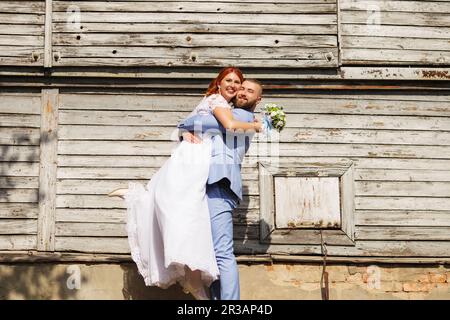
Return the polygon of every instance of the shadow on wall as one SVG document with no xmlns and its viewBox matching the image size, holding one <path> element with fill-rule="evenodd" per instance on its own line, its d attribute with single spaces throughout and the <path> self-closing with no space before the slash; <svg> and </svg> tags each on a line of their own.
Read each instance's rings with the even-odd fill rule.
<svg viewBox="0 0 450 320">
<path fill-rule="evenodd" d="M 69 300 L 76 299 L 77 292 L 76 288 L 78 284 L 87 280 L 71 265 L 57 265 L 50 263 L 22 263 L 14 263 L 13 265 L 7 264 L 0 264 L 0 300 L 49 300 L 53 299 L 62 300 Z"/>
<path fill-rule="evenodd" d="M 239 234 L 236 231 L 236 226 L 234 226 L 234 241 L 235 247 L 240 248 L 234 253 L 237 255 L 247 255 L 266 254 L 269 247 L 269 243 L 260 242 L 260 229 L 262 228 L 269 229 L 269 226 L 266 221 L 263 220 L 258 217 L 256 223 L 251 221 L 255 219 L 248 216 L 251 209 L 249 206 L 250 201 L 247 201 L 245 206 L 241 204 L 239 207 L 239 213 L 235 210 L 233 213 L 234 218 L 238 220 L 239 222 L 245 229 L 240 231 Z M 244 193 L 246 198 L 250 192 L 248 186 L 243 186 L 243 195 Z M 249 241 L 254 244 L 249 245 Z M 255 242 L 257 244 L 255 247 Z"/>
<path fill-rule="evenodd" d="M 9 200 L 8 189 L 12 189 L 16 187 L 15 181 L 17 177 L 16 177 L 11 173 L 11 169 L 19 162 L 26 163 L 29 167 L 33 167 L 33 162 L 39 162 L 39 144 L 45 144 L 56 138 L 45 133 L 43 133 L 39 139 L 32 139 L 29 135 L 19 134 L 15 134 L 12 139 L 12 145 L 2 145 L 0 149 L 0 177 L 1 181 L 0 196 L 0 202 L 10 202 Z M 27 156 L 23 157 L 16 149 L 17 146 L 30 147 L 30 152 L 26 152 Z M 41 194 L 42 199 L 46 194 Z"/>
<path fill-rule="evenodd" d="M 121 264 L 124 276 L 123 295 L 125 300 L 193 300 L 192 295 L 184 293 L 178 283 L 166 289 L 162 289 L 154 286 L 146 286 L 142 277 L 138 272 L 136 265 L 132 263 Z"/>
</svg>

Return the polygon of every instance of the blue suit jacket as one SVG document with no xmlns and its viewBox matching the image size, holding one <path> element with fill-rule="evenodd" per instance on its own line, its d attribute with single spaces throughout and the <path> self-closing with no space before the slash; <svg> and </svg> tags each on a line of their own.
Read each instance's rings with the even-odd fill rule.
<svg viewBox="0 0 450 320">
<path fill-rule="evenodd" d="M 212 135 L 212 155 L 209 172 L 208 180 L 207 184 L 212 184 L 226 178 L 229 182 L 230 188 L 237 196 L 242 201 L 242 187 L 241 164 L 248 149 L 254 133 L 242 133 L 227 131 L 217 120 L 211 113 L 207 115 L 195 115 L 184 120 L 177 126 L 180 130 L 184 130 L 197 132 L 208 133 Z M 239 108 L 234 108 L 232 111 L 234 119 L 244 122 L 253 122 L 254 118 L 253 112 Z"/>
</svg>

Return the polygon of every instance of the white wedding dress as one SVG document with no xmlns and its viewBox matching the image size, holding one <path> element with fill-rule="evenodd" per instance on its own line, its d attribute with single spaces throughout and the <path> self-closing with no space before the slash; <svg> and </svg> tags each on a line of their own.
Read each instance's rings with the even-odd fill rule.
<svg viewBox="0 0 450 320">
<path fill-rule="evenodd" d="M 137 265 L 139 273 L 143 276 L 146 285 L 166 288 L 177 282 L 185 288 L 186 282 L 185 265 L 192 270 L 200 270 L 203 284 L 207 287 L 220 276 L 216 261 L 212 239 L 209 213 L 206 192 L 206 185 L 208 177 L 211 154 L 211 141 L 209 137 L 204 135 L 201 143 L 195 144 L 184 141 L 180 142 L 173 151 L 171 156 L 151 178 L 145 187 L 139 183 L 129 182 L 129 187 L 124 197 L 127 208 L 127 229 L 132 258 Z M 217 106 L 232 108 L 221 95 L 216 94 L 204 98 L 189 116 L 196 114 L 208 114 Z"/>
</svg>

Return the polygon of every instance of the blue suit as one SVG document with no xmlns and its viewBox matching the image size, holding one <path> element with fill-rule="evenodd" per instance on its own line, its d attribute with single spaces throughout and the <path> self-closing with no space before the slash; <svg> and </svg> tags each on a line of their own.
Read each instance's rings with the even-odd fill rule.
<svg viewBox="0 0 450 320">
<path fill-rule="evenodd" d="M 212 155 L 206 191 L 208 199 L 208 204 L 210 213 L 212 234 L 217 261 L 220 273 L 220 279 L 211 285 L 211 299 L 240 300 L 240 292 L 238 268 L 233 250 L 233 231 L 232 212 L 242 199 L 242 188 L 241 163 L 250 145 L 253 133 L 236 133 L 226 130 L 213 115 L 197 115 L 186 119 L 178 125 L 179 129 L 190 131 L 197 131 L 213 133 L 212 138 Z M 244 109 L 236 108 L 232 110 L 234 119 L 244 122 L 253 122 L 254 116 L 253 112 Z"/>
</svg>

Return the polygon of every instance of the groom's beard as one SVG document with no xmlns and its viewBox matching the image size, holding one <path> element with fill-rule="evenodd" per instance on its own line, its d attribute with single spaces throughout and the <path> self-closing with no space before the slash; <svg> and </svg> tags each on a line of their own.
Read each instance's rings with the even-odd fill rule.
<svg viewBox="0 0 450 320">
<path fill-rule="evenodd" d="M 255 105 L 254 103 L 247 100 L 239 99 L 236 98 L 235 101 L 235 105 L 236 107 L 251 111 L 253 111 L 255 107 Z"/>
</svg>

